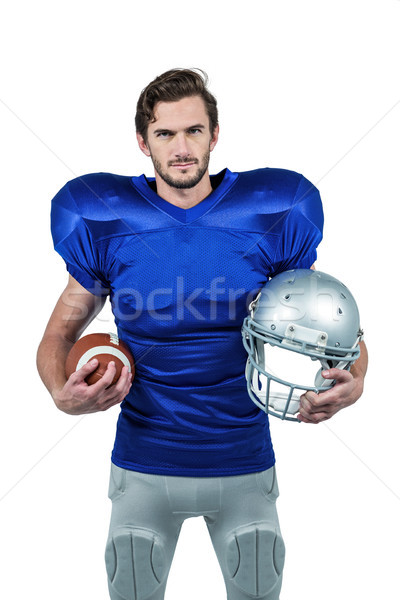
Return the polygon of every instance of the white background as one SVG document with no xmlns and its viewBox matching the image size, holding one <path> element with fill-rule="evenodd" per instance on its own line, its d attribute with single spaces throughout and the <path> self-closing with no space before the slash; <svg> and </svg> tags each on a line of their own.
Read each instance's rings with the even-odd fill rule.
<svg viewBox="0 0 400 600">
<path fill-rule="evenodd" d="M 1 459 L 0 499 L 0 596 L 9 600 L 32 598 L 59 600 L 107 600 L 103 555 L 110 509 L 107 493 L 109 461 L 118 409 L 84 418 L 72 417 L 57 411 L 36 372 L 35 353 L 48 317 L 67 280 L 63 262 L 53 251 L 49 228 L 50 199 L 67 180 L 87 172 L 108 171 L 129 175 L 153 172 L 137 148 L 134 132 L 135 103 L 142 88 L 157 75 L 172 67 L 202 67 L 219 102 L 221 135 L 211 163 L 211 171 L 251 169 L 266 166 L 289 168 L 302 173 L 321 189 L 327 224 L 316 267 L 344 280 L 358 300 L 370 355 L 370 367 L 363 400 L 320 426 L 271 422 L 281 491 L 278 507 L 288 554 L 281 600 L 398 599 L 400 478 L 398 422 L 398 240 L 400 87 L 399 82 L 400 4 L 399 0 L 207 1 L 186 3 L 88 0 L 38 0 L 5 2 L 0 16 L 1 243 L 2 388 L 0 429 Z M 194 518 L 185 524 L 171 571 L 166 600 L 224 599 L 224 586 L 203 521 Z M 90 329 L 109 331 L 112 322 L 106 310 Z"/>
</svg>

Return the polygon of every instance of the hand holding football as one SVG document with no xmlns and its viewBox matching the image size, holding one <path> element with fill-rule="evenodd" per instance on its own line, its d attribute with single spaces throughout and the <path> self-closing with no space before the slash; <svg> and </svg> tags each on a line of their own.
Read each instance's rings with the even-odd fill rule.
<svg viewBox="0 0 400 600">
<path fill-rule="evenodd" d="M 127 366 L 133 377 L 135 372 L 134 359 L 127 345 L 119 339 L 117 335 L 110 333 L 93 333 L 81 337 L 72 347 L 67 357 L 65 368 L 67 379 L 73 373 L 94 358 L 98 359 L 98 365 L 96 369 L 86 377 L 85 381 L 89 385 L 96 383 L 104 374 L 110 361 L 114 361 L 116 368 L 116 373 L 111 385 L 115 384 L 120 377 L 123 366 Z"/>
</svg>

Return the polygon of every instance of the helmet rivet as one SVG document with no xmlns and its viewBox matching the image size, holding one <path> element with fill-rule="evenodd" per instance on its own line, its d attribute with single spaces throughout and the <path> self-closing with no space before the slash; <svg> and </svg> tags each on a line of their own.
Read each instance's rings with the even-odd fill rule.
<svg viewBox="0 0 400 600">
<path fill-rule="evenodd" d="M 273 330 L 277 329 L 276 328 L 276 327 L 273 323 L 271 326 L 272 331 Z"/>
<path fill-rule="evenodd" d="M 322 334 L 321 336 L 321 340 L 325 340 L 326 338 L 326 336 Z"/>
<path fill-rule="evenodd" d="M 335 347 L 339 347 L 340 345 L 339 341 L 338 343 L 337 341 L 335 344 Z"/>
<path fill-rule="evenodd" d="M 289 331 L 293 332 L 294 331 L 294 327 L 292 326 L 290 326 L 289 329 Z"/>
</svg>

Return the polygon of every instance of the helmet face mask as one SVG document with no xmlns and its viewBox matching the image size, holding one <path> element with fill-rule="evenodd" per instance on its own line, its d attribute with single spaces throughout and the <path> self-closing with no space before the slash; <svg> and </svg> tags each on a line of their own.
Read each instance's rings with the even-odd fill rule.
<svg viewBox="0 0 400 600">
<path fill-rule="evenodd" d="M 308 390 L 323 392 L 335 382 L 323 378 L 320 371 L 333 367 L 347 370 L 359 356 L 358 344 L 362 334 L 359 325 L 359 315 L 356 303 L 349 290 L 338 280 L 324 273 L 307 269 L 297 269 L 279 274 L 267 283 L 250 306 L 250 315 L 244 320 L 242 332 L 244 346 L 248 354 L 246 373 L 248 393 L 255 404 L 264 411 L 281 419 L 296 421 L 300 396 Z M 275 361 L 274 354 L 279 354 L 280 361 Z"/>
</svg>

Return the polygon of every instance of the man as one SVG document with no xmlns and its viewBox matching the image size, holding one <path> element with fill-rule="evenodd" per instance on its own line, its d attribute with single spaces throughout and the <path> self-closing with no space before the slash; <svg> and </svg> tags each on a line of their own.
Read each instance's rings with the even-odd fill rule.
<svg viewBox="0 0 400 600">
<path fill-rule="evenodd" d="M 139 148 L 153 161 L 155 178 L 118 176 L 104 173 L 84 176 L 68 183 L 53 200 L 52 229 L 55 247 L 67 264 L 70 279 L 52 314 L 38 352 L 38 369 L 58 408 L 72 415 L 101 411 L 122 402 L 112 460 L 109 495 L 114 505 L 105 555 L 111 600 L 162 600 L 181 525 L 186 517 L 204 515 L 224 577 L 229 600 L 278 600 L 282 581 L 284 550 L 275 504 L 278 492 L 267 416 L 254 405 L 247 395 L 244 371 L 246 356 L 241 340 L 241 327 L 248 305 L 269 277 L 290 268 L 312 268 L 322 233 L 322 210 L 318 190 L 300 174 L 279 169 L 261 169 L 246 173 L 232 173 L 227 169 L 214 177 L 208 174 L 209 159 L 219 135 L 217 106 L 203 76 L 196 71 L 176 69 L 159 76 L 144 89 L 137 104 L 136 125 Z M 98 364 L 93 360 L 66 380 L 63 367 L 68 350 L 100 310 L 109 294 L 120 338 L 129 345 L 136 360 L 136 377 L 134 383 L 125 368 L 116 384 L 110 387 L 116 367 L 112 362 L 100 381 L 89 387 L 83 380 Z M 308 391 L 302 399 L 299 419 L 312 424 L 328 418 L 360 397 L 366 368 L 365 345 L 351 373 L 331 369 L 325 376 L 336 379 L 336 386 L 318 396 Z"/>
</svg>

